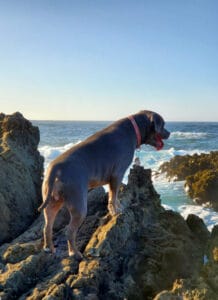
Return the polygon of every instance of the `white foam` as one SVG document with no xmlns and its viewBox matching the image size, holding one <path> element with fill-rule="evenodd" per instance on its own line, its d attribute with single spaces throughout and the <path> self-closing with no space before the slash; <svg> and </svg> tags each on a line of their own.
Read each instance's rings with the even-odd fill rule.
<svg viewBox="0 0 218 300">
<path fill-rule="evenodd" d="M 171 138 L 180 139 L 200 139 L 208 137 L 208 134 L 204 132 L 185 132 L 175 131 L 177 132 L 172 132 L 170 136 Z"/>
<path fill-rule="evenodd" d="M 218 213 L 214 211 L 211 209 L 196 205 L 183 205 L 178 207 L 178 210 L 182 216 L 186 219 L 187 218 L 189 214 L 194 214 L 201 218 L 203 220 L 207 227 L 209 231 L 211 231 L 215 224 L 216 226 L 218 223 Z"/>
<path fill-rule="evenodd" d="M 160 151 L 152 150 L 154 151 L 144 151 L 143 148 L 140 152 L 136 152 L 136 156 L 138 156 L 142 165 L 146 168 L 151 168 L 154 172 L 155 170 L 157 171 L 161 165 L 165 162 L 170 161 L 173 157 L 178 156 L 192 155 L 196 154 L 200 155 L 202 153 L 208 153 L 208 152 L 197 149 L 189 150 L 184 150 L 180 149 L 180 150 L 174 148 L 174 147 L 170 147 L 172 148 Z"/>
<path fill-rule="evenodd" d="M 162 208 L 163 206 L 165 210 L 172 210 L 174 209 L 170 206 L 165 204 L 162 204 Z"/>
<path fill-rule="evenodd" d="M 69 149 L 76 144 L 71 143 L 70 143 L 62 146 L 53 147 L 48 145 L 47 145 L 39 147 L 39 150 L 42 156 L 44 156 L 45 160 L 44 166 L 46 170 L 46 167 L 47 169 L 49 163 L 54 159 Z M 77 144 L 78 143 L 80 142 L 75 143 Z"/>
<path fill-rule="evenodd" d="M 170 156 L 171 156 L 170 158 L 175 156 L 177 155 L 181 156 L 190 155 L 198 154 L 199 155 L 202 153 L 208 153 L 207 151 L 203 151 L 198 149 L 188 150 L 176 150 L 176 149 L 172 147 L 173 148 L 171 148 L 167 150 Z"/>
<path fill-rule="evenodd" d="M 209 231 L 211 232 L 212 230 L 215 225 L 218 225 L 218 213 L 214 211 L 211 209 L 196 205 L 182 205 L 178 207 L 177 211 L 182 215 L 184 219 L 187 219 L 188 215 L 192 214 L 196 215 L 203 220 Z M 167 210 L 175 210 L 172 206 L 164 204 L 162 204 L 162 208 L 163 207 Z"/>
</svg>

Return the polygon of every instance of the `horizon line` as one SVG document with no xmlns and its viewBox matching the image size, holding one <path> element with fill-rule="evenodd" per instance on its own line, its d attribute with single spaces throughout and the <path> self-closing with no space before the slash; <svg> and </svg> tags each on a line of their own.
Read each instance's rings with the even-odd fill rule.
<svg viewBox="0 0 218 300">
<path fill-rule="evenodd" d="M 84 119 L 28 119 L 32 122 L 67 122 L 114 122 L 121 119 L 108 120 L 104 120 Z M 172 122 L 177 123 L 175 122 L 184 123 L 218 123 L 218 121 L 212 120 L 213 121 L 203 120 L 186 120 L 188 121 L 180 120 L 165 120 L 166 123 Z"/>
</svg>

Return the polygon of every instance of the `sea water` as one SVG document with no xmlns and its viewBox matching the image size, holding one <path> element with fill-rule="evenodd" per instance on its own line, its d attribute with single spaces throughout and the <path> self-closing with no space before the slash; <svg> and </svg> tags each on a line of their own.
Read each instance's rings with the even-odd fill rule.
<svg viewBox="0 0 218 300">
<path fill-rule="evenodd" d="M 152 178 L 155 188 L 160 195 L 162 204 L 167 209 L 172 209 L 181 213 L 186 218 L 190 213 L 194 213 L 203 219 L 207 225 L 210 231 L 216 223 L 218 225 L 218 213 L 210 209 L 195 205 L 191 199 L 187 195 L 184 190 L 184 182 L 169 182 L 165 176 L 157 176 L 159 166 L 164 162 L 169 160 L 176 155 L 182 155 L 198 153 L 208 153 L 212 151 L 218 150 L 218 122 L 167 122 L 166 127 L 171 133 L 170 138 L 165 141 L 165 145 L 163 150 L 157 151 L 152 147 L 148 145 L 142 145 L 140 149 L 135 151 L 135 156 L 140 159 L 141 165 L 152 170 L 153 177 Z M 97 131 L 109 125 L 112 122 L 106 121 L 33 121 L 33 124 L 39 127 L 40 131 L 40 139 L 39 150 L 45 159 L 45 170 L 49 162 L 68 149 L 86 138 Z M 122 181 L 126 182 L 129 170 L 129 167 Z"/>
</svg>

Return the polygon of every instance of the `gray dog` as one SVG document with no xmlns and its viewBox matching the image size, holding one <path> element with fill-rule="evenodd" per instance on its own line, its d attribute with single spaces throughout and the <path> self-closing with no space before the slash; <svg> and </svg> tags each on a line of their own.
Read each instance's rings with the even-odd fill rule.
<svg viewBox="0 0 218 300">
<path fill-rule="evenodd" d="M 39 211 L 44 210 L 45 223 L 44 232 L 44 250 L 54 252 L 54 246 L 52 240 L 52 230 L 55 218 L 64 203 L 70 214 L 70 222 L 67 228 L 68 251 L 70 256 L 74 254 L 77 259 L 81 259 L 82 255 L 78 250 L 76 246 L 76 235 L 79 227 L 85 219 L 87 212 L 87 197 L 88 189 L 107 184 L 109 185 L 109 189 L 108 210 L 112 216 L 121 212 L 117 198 L 118 191 L 123 177 L 126 170 L 132 161 L 135 149 L 142 144 L 148 144 L 154 146 L 158 151 L 164 146 L 162 139 L 167 139 L 170 134 L 164 127 L 164 121 L 160 115 L 154 112 L 148 111 L 140 111 L 139 113 L 117 121 L 106 128 L 96 133 L 59 156 L 50 164 L 45 177 L 42 188 L 43 204 L 39 207 Z"/>
</svg>

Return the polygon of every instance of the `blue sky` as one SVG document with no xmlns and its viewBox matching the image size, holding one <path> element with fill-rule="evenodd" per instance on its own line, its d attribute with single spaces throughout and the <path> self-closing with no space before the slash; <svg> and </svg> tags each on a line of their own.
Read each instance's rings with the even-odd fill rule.
<svg viewBox="0 0 218 300">
<path fill-rule="evenodd" d="M 28 119 L 91 120 L 113 120 L 144 109 L 158 111 L 167 121 L 218 121 L 218 1 L 194 0 L 138 0 L 134 1 L 108 0 L 86 0 L 82 1 L 48 0 L 0 1 L 0 112 L 9 113 L 20 111 Z"/>
</svg>

